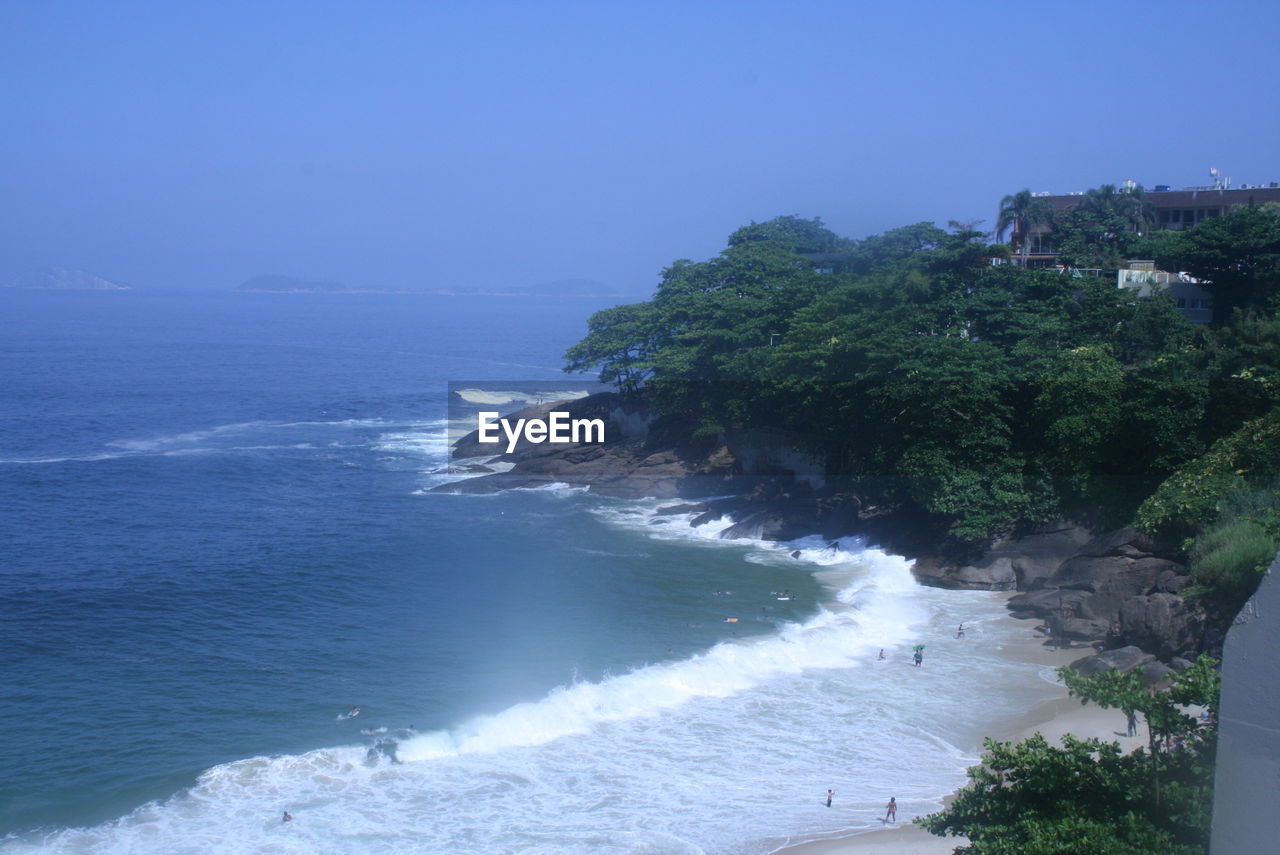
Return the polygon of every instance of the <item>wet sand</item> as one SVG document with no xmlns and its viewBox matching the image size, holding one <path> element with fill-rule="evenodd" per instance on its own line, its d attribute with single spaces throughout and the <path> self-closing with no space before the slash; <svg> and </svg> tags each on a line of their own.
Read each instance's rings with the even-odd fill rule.
<svg viewBox="0 0 1280 855">
<path fill-rule="evenodd" d="M 1008 741 L 1020 741 L 1038 732 L 1057 744 L 1065 733 L 1119 742 L 1125 752 L 1145 744 L 1145 732 L 1140 728 L 1138 737 L 1125 737 L 1126 725 L 1124 714 L 1117 710 L 1104 710 L 1069 697 L 1064 686 L 1059 697 L 1032 708 L 1005 732 L 988 734 L 993 738 Z M 899 814 L 899 822 L 882 829 L 874 829 L 840 837 L 816 837 L 807 841 L 790 843 L 775 851 L 774 855 L 856 855 L 861 852 L 879 855 L 950 855 L 955 848 L 968 842 L 962 837 L 939 837 L 911 824 L 911 816 Z M 1061 649 L 1043 646 L 1046 638 L 1034 630 L 1035 621 L 1009 619 L 1018 625 L 1019 631 L 1014 642 L 1005 645 L 1002 652 L 1009 657 L 1055 668 L 1065 666 L 1093 652 L 1087 645 Z"/>
</svg>

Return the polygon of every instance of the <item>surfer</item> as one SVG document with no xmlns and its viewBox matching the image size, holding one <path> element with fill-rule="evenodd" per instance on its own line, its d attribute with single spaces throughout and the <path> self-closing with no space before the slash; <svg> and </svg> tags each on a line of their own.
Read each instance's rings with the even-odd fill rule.
<svg viewBox="0 0 1280 855">
<path fill-rule="evenodd" d="M 963 623 L 961 623 L 958 628 L 956 638 L 960 639 L 965 637 L 965 632 Z"/>
<path fill-rule="evenodd" d="M 361 713 L 361 709 L 357 706 L 350 709 L 346 716 L 349 718 L 353 718 L 357 716 Z"/>
<path fill-rule="evenodd" d="M 885 652 L 883 648 L 881 648 L 879 652 L 878 659 L 878 660 L 882 660 L 886 659 Z"/>
<path fill-rule="evenodd" d="M 285 823 L 292 821 L 293 817 L 288 811 L 284 811 L 281 821 Z"/>
</svg>

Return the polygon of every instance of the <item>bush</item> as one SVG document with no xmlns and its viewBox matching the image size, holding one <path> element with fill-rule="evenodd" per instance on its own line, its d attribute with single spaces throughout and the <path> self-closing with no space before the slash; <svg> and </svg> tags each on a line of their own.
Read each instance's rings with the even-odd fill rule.
<svg viewBox="0 0 1280 855">
<path fill-rule="evenodd" d="M 1191 567 L 1194 583 L 1206 594 L 1215 598 L 1243 603 L 1253 592 L 1277 552 L 1277 544 L 1260 525 L 1248 520 L 1235 520 L 1212 528 L 1197 538 L 1191 553 Z"/>
<path fill-rule="evenodd" d="M 1189 462 L 1168 478 L 1139 508 L 1137 518 L 1138 527 L 1150 534 L 1177 534 L 1184 537 L 1204 528 L 1222 513 L 1226 505 L 1233 497 L 1246 491 L 1248 480 L 1262 478 L 1269 480 L 1280 467 L 1280 411 L 1273 411 L 1267 415 L 1244 424 L 1237 431 L 1215 443 L 1207 453 Z"/>
</svg>

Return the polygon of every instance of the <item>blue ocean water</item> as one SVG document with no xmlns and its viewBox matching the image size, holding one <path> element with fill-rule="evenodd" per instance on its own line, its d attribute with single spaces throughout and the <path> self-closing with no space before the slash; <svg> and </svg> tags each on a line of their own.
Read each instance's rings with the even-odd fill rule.
<svg viewBox="0 0 1280 855">
<path fill-rule="evenodd" d="M 795 835 L 867 827 L 888 794 L 922 812 L 961 782 L 982 736 L 1056 690 L 997 653 L 1009 632 L 998 596 L 920 589 L 902 560 L 850 539 L 835 551 L 816 539 L 785 546 L 722 541 L 684 516 L 654 516 L 664 502 L 607 500 L 561 487 L 473 497 L 426 492 L 445 482 L 447 381 L 562 380 L 560 353 L 580 336 L 599 301 L 387 295 L 12 292 L 0 294 L 0 815 L 0 852 L 766 852 Z M 910 670 L 903 651 L 928 639 L 931 667 Z M 818 796 L 834 785 L 845 810 L 826 811 Z M 967 644 L 949 637 L 959 619 L 971 627 Z"/>
</svg>

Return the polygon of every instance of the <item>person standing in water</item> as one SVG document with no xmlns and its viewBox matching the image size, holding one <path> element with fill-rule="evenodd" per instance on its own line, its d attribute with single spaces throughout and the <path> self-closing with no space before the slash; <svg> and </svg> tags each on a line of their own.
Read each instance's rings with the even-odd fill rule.
<svg viewBox="0 0 1280 855">
<path fill-rule="evenodd" d="M 825 803 L 828 808 L 830 808 L 832 803 L 834 793 L 832 789 L 828 789 L 826 795 L 826 799 Z"/>
<path fill-rule="evenodd" d="M 961 623 L 958 628 L 956 638 L 960 639 L 965 637 L 964 625 Z"/>
<path fill-rule="evenodd" d="M 922 651 L 917 649 L 914 654 L 914 661 L 915 667 L 921 667 L 923 658 Z"/>
<path fill-rule="evenodd" d="M 896 822 L 896 812 L 897 808 L 896 801 L 896 797 L 891 797 L 886 806 L 886 814 L 883 821 L 887 823 L 890 822 Z"/>
</svg>

